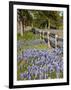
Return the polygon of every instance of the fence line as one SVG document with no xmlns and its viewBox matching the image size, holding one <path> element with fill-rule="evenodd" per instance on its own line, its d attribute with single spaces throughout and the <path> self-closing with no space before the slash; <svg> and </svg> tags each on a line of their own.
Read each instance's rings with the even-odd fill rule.
<svg viewBox="0 0 71 90">
<path fill-rule="evenodd" d="M 47 38 L 46 38 L 48 41 L 48 47 L 50 48 L 51 47 L 50 38 L 50 37 L 54 38 L 55 42 L 54 40 L 55 44 L 55 48 L 59 47 L 58 46 L 58 41 L 63 42 L 63 39 L 62 38 L 58 38 L 60 37 L 56 34 L 51 33 L 48 31 L 36 30 L 36 32 L 38 32 L 40 36 L 41 37 L 39 38 L 44 40 L 45 36 L 47 36 Z M 46 33 L 46 35 L 44 34 Z"/>
</svg>

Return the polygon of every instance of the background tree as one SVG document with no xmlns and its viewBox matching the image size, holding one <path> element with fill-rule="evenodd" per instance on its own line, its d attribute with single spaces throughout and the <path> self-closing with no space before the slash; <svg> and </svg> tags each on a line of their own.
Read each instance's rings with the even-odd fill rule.
<svg viewBox="0 0 71 90">
<path fill-rule="evenodd" d="M 25 10 L 19 9 L 17 11 L 17 20 L 19 20 L 21 28 L 21 35 L 22 37 L 25 30 L 25 26 L 29 24 L 31 24 L 32 19 L 32 15 L 31 15 L 29 10 Z"/>
<path fill-rule="evenodd" d="M 58 28 L 62 25 L 63 21 L 63 17 L 62 19 L 63 15 L 62 13 L 61 15 L 59 14 L 64 12 L 54 11 L 41 11 L 35 10 L 30 12 L 33 14 L 34 18 L 34 26 L 42 28 L 44 27 L 45 29 L 45 27 L 49 29 L 51 28 L 58 29 L 60 29 Z"/>
</svg>

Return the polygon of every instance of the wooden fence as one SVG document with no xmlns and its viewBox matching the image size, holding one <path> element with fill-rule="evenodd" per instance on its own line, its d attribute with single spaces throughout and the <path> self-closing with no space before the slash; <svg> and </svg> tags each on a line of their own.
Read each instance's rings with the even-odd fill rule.
<svg viewBox="0 0 71 90">
<path fill-rule="evenodd" d="M 36 30 L 35 29 L 35 33 L 40 35 L 40 39 L 47 40 L 48 44 L 47 42 L 49 48 L 52 47 L 56 47 L 54 48 L 58 47 L 62 47 L 63 49 L 63 39 L 61 38 L 56 34 L 54 34 L 48 31 Z M 52 38 L 52 39 L 51 40 L 51 38 Z M 60 45 L 60 43 L 61 43 L 61 44 Z"/>
</svg>

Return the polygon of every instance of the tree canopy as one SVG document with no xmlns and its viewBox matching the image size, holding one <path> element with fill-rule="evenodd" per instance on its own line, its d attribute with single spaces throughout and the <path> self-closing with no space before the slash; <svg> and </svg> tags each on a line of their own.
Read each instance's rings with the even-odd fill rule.
<svg viewBox="0 0 71 90">
<path fill-rule="evenodd" d="M 63 29 L 63 12 L 61 11 L 52 11 L 38 10 L 32 10 L 22 9 L 18 9 L 17 12 L 17 20 L 22 22 L 23 30 L 24 32 L 24 27 L 27 26 L 31 26 L 39 28 L 45 28 L 45 27 L 49 29 L 53 28 L 54 29 Z"/>
</svg>

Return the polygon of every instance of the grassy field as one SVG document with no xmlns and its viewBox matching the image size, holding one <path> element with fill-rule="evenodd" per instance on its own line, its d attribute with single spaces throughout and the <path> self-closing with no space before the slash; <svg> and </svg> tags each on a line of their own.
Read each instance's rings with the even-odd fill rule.
<svg viewBox="0 0 71 90">
<path fill-rule="evenodd" d="M 26 42 L 30 42 L 32 40 L 33 41 L 37 39 L 37 40 L 41 38 L 40 37 L 38 34 L 33 34 L 33 33 L 29 31 L 30 32 L 24 32 L 23 38 L 20 34 L 17 34 L 17 40 L 23 41 L 24 43 L 20 49 L 18 49 L 18 53 L 19 53 L 26 50 L 31 48 L 34 49 L 34 48 L 37 49 L 42 49 L 46 50 L 48 47 L 49 46 L 45 43 L 40 42 L 40 43 L 35 45 L 35 43 L 33 46 L 32 42 L 30 45 L 29 43 L 27 44 Z"/>
<path fill-rule="evenodd" d="M 23 36 L 19 35 L 21 34 L 17 34 L 17 40 L 33 40 L 41 38 L 38 36 L 40 35 L 34 35 L 31 31 L 26 31 L 28 32 L 24 32 Z"/>
<path fill-rule="evenodd" d="M 23 42 L 23 43 L 20 48 L 17 48 L 17 55 L 21 54 L 21 53 L 26 51 L 27 49 L 31 49 L 44 50 L 48 50 L 49 49 L 47 43 L 43 43 L 41 42 L 38 44 L 34 44 L 30 43 L 30 41 L 39 40 L 40 38 L 41 37 L 37 34 L 34 34 L 30 31 L 26 32 L 25 31 L 23 36 L 22 36 L 19 34 L 17 34 L 17 41 L 19 41 Z M 20 78 L 20 74 L 23 73 L 27 72 L 28 70 L 28 66 L 32 66 L 31 62 L 33 59 L 34 58 L 30 58 L 28 59 L 29 63 L 27 63 L 24 59 L 23 57 L 23 60 L 18 61 L 17 64 L 17 80 L 29 80 L 26 78 L 22 78 L 24 79 Z M 49 71 L 47 74 L 48 78 L 55 79 L 56 77 L 56 71 L 55 71 L 51 73 Z M 63 76 L 63 72 L 60 72 L 60 78 L 64 77 Z M 34 76 L 33 75 L 31 79 L 33 80 L 34 79 L 38 79 Z M 28 41 L 28 45 L 27 43 Z"/>
</svg>

